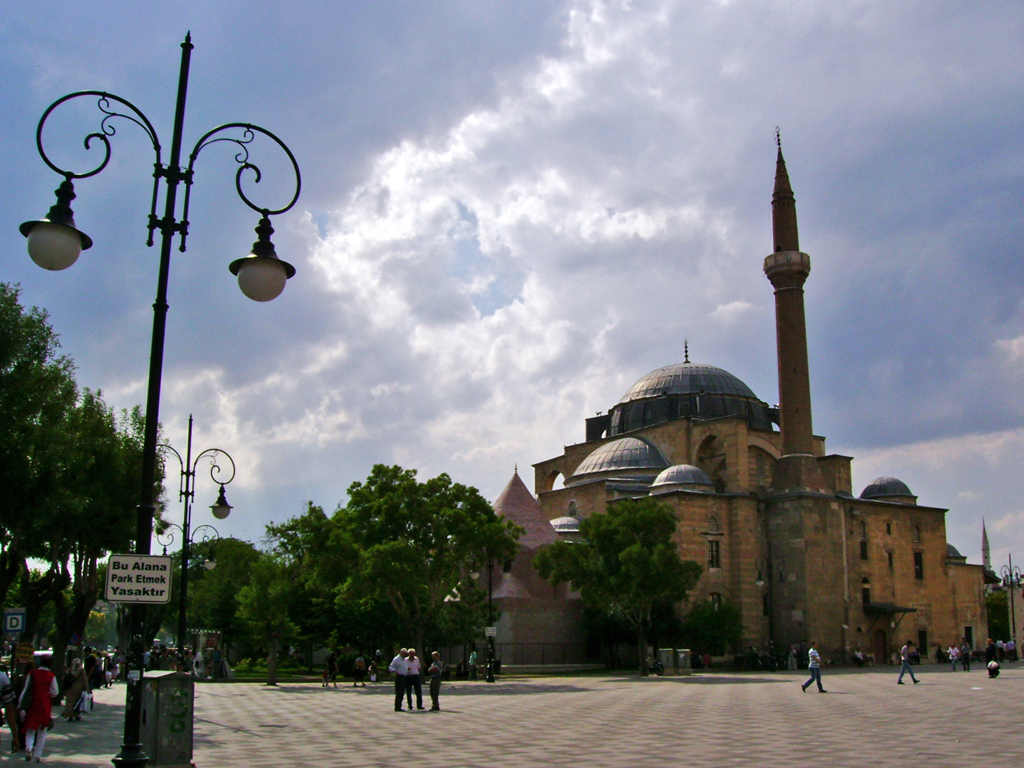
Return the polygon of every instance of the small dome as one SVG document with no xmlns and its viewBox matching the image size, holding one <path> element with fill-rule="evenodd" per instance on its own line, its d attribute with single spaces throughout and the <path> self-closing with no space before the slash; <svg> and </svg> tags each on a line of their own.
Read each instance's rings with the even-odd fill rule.
<svg viewBox="0 0 1024 768">
<path fill-rule="evenodd" d="M 951 544 L 947 544 L 947 557 L 957 559 L 967 559 Z"/>
<path fill-rule="evenodd" d="M 550 521 L 551 525 L 557 533 L 566 534 L 578 533 L 580 526 L 580 519 L 576 517 L 567 516 L 556 518 Z"/>
<path fill-rule="evenodd" d="M 667 467 L 668 463 L 654 445 L 643 439 L 628 437 L 609 442 L 594 450 L 578 467 L 571 478 L 566 482 L 567 486 L 591 474 L 615 471 L 655 470 L 659 471 Z"/>
<path fill-rule="evenodd" d="M 880 477 L 875 480 L 866 487 L 861 494 L 859 498 L 866 499 L 883 499 L 893 497 L 913 497 L 914 495 L 906 484 L 900 480 L 892 477 Z"/>
<path fill-rule="evenodd" d="M 663 493 L 673 490 L 714 490 L 714 483 L 708 474 L 696 466 L 685 464 L 680 464 L 665 469 L 658 475 L 651 487 L 651 494 Z"/>
</svg>

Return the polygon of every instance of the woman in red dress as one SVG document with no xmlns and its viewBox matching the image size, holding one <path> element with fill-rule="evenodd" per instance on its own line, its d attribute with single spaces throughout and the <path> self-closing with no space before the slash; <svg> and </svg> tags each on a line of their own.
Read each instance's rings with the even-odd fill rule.
<svg viewBox="0 0 1024 768">
<path fill-rule="evenodd" d="M 42 756 L 48 730 L 53 724 L 51 713 L 51 699 L 58 695 L 58 686 L 54 675 L 49 669 L 50 657 L 43 657 L 40 661 L 40 666 L 28 673 L 19 703 L 25 734 L 25 759 L 30 760 L 34 757 L 36 762 L 40 762 Z"/>
</svg>

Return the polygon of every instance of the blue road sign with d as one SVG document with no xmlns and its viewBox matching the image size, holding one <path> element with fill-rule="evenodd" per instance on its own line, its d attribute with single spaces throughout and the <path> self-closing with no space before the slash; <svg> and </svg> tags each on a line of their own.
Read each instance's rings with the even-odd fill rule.
<svg viewBox="0 0 1024 768">
<path fill-rule="evenodd" d="M 26 617 L 25 608 L 16 608 L 14 609 L 8 609 L 4 611 L 4 633 L 19 633 L 25 630 Z"/>
</svg>

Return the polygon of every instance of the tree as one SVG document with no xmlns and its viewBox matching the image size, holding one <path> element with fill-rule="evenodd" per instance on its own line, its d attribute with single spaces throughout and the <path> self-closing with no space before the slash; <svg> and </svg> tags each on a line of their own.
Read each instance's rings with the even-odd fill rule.
<svg viewBox="0 0 1024 768">
<path fill-rule="evenodd" d="M 69 420 L 69 431 L 75 438 L 67 453 L 67 462 L 73 478 L 67 485 L 71 498 L 62 522 L 48 534 L 54 569 L 60 569 L 71 589 L 53 595 L 56 613 L 56 629 L 54 643 L 55 671 L 59 671 L 69 639 L 74 635 L 85 636 L 88 619 L 102 588 L 105 571 L 100 561 L 112 552 L 129 551 L 134 537 L 137 517 L 135 507 L 140 479 L 143 438 L 143 418 L 139 408 L 121 412 L 119 419 L 103 402 L 101 393 L 85 389 Z"/>
<path fill-rule="evenodd" d="M 988 622 L 988 636 L 994 638 L 1007 638 L 1011 636 L 1010 629 L 1008 595 L 1006 591 L 1000 590 L 987 594 L 986 598 Z"/>
<path fill-rule="evenodd" d="M 702 654 L 721 655 L 738 644 L 742 636 L 742 617 L 739 607 L 731 601 L 725 599 L 718 605 L 709 600 L 703 600 L 693 607 L 684 618 L 682 630 L 685 643 L 689 644 L 695 653 Z"/>
<path fill-rule="evenodd" d="M 592 515 L 580 523 L 581 542 L 558 541 L 541 550 L 533 561 L 541 576 L 555 583 L 569 582 L 580 594 L 586 605 L 624 619 L 636 635 L 640 675 L 647 675 L 647 639 L 650 631 L 653 607 L 659 603 L 683 601 L 701 575 L 701 566 L 694 562 L 681 560 L 672 538 L 676 525 L 675 516 L 671 508 L 650 498 L 626 500 L 609 504 L 605 512 Z"/>
<path fill-rule="evenodd" d="M 349 573 L 339 594 L 339 600 L 386 601 L 393 609 L 406 638 L 419 649 L 425 648 L 424 640 L 439 644 L 464 642 L 477 634 L 486 619 L 482 589 L 470 574 L 484 569 L 489 561 L 505 562 L 514 556 L 521 528 L 498 516 L 476 489 L 452 482 L 446 473 L 421 483 L 416 478 L 416 471 L 394 466 L 375 465 L 366 481 L 351 484 L 348 504 L 336 511 L 331 536 L 331 549 L 348 563 Z"/>
<path fill-rule="evenodd" d="M 263 554 L 252 564 L 250 583 L 237 594 L 237 615 L 244 622 L 255 640 L 264 645 L 268 655 L 268 686 L 276 685 L 277 662 L 279 647 L 288 637 L 298 632 L 288 613 L 291 600 L 292 585 L 285 566 L 270 555 Z"/>
<path fill-rule="evenodd" d="M 68 416 L 76 402 L 77 392 L 70 358 L 58 354 L 59 342 L 44 311 L 34 308 L 26 310 L 20 305 L 20 287 L 0 282 L 0 486 L 5 490 L 0 496 L 0 601 L 4 601 L 11 587 L 20 577 L 29 578 L 25 562 L 27 557 L 52 560 L 42 534 L 61 524 L 61 517 L 68 505 L 68 493 L 64 483 L 67 476 L 66 454 L 71 442 L 66 427 Z M 26 586 L 26 593 L 34 596 L 34 590 Z M 56 573 L 50 581 L 60 579 Z"/>
<path fill-rule="evenodd" d="M 238 617 L 237 595 L 250 583 L 252 564 L 260 558 L 261 554 L 251 543 L 233 538 L 225 538 L 218 541 L 212 550 L 208 544 L 198 545 L 193 551 L 192 557 L 198 562 L 200 558 L 208 558 L 217 562 L 213 570 L 198 569 L 190 573 L 189 596 L 187 608 L 187 625 L 220 632 L 225 646 L 247 641 L 250 634 L 242 619 Z"/>
</svg>

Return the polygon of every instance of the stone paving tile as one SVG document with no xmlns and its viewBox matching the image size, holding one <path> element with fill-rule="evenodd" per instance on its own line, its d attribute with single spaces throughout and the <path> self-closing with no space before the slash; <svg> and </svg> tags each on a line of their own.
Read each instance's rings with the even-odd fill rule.
<svg viewBox="0 0 1024 768">
<path fill-rule="evenodd" d="M 535 766 L 586 766 L 590 768 L 658 768 L 678 765 L 699 768 L 816 766 L 870 768 L 990 766 L 996 768 L 1024 765 L 1024 742 L 1016 736 L 1017 706 L 1024 691 L 1024 669 L 1009 668 L 998 680 L 988 680 L 985 671 L 950 673 L 944 666 L 921 666 L 921 685 L 897 686 L 893 668 L 823 674 L 827 695 L 798 689 L 805 673 L 748 674 L 716 673 L 687 678 L 642 680 L 619 677 L 500 680 L 497 684 L 454 682 L 442 688 L 442 712 L 393 712 L 391 687 L 322 689 L 318 683 L 284 685 L 274 688 L 253 684 L 200 684 L 196 689 L 195 763 L 198 768 L 229 766 L 335 766 L 342 768 L 531 768 Z M 81 724 L 59 723 L 50 737 L 45 762 L 53 766 L 106 766 L 119 747 L 123 717 L 123 686 L 97 694 L 97 710 Z"/>
</svg>

